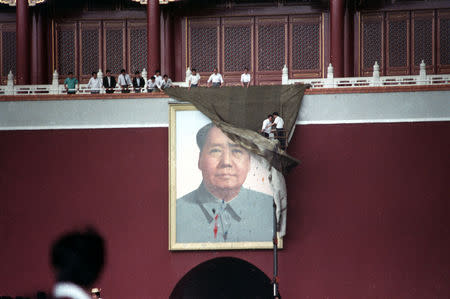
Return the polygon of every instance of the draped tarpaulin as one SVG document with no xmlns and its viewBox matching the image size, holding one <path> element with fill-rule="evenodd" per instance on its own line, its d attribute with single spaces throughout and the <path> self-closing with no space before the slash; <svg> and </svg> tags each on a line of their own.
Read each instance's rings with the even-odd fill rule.
<svg viewBox="0 0 450 299">
<path fill-rule="evenodd" d="M 177 100 L 190 102 L 201 112 L 209 118 L 232 140 L 257 155 L 265 158 L 264 162 L 270 170 L 272 179 L 271 183 L 277 207 L 278 229 L 282 237 L 285 233 L 286 207 L 286 189 L 283 175 L 280 173 L 285 173 L 297 165 L 299 161 L 280 149 L 278 141 L 268 139 L 259 134 L 263 120 L 274 111 L 278 112 L 283 119 L 286 136 L 290 136 L 296 122 L 304 92 L 308 85 L 279 85 L 275 86 L 254 86 L 247 88 L 237 87 L 208 88 L 204 87 L 188 89 L 184 88 L 171 88 L 164 90 L 168 95 Z"/>
</svg>

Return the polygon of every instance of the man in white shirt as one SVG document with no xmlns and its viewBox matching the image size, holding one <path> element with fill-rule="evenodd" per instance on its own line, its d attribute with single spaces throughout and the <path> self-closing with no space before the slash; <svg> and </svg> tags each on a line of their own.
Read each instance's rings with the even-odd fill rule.
<svg viewBox="0 0 450 299">
<path fill-rule="evenodd" d="M 200 74 L 198 74 L 195 68 L 193 70 L 192 68 L 192 73 L 189 79 L 189 88 L 187 89 L 193 88 L 197 88 L 199 84 L 200 78 Z"/>
<path fill-rule="evenodd" d="M 251 76 L 248 72 L 248 68 L 244 68 L 244 72 L 241 76 L 241 83 L 242 87 L 246 87 L 248 88 L 250 84 L 251 80 Z"/>
<path fill-rule="evenodd" d="M 260 132 L 267 138 L 269 138 L 272 129 L 273 121 L 273 115 L 269 114 L 265 120 L 263 122 L 262 127 Z"/>
<path fill-rule="evenodd" d="M 168 76 L 166 73 L 163 77 L 163 79 L 161 87 L 162 90 L 172 87 L 172 81 Z"/>
<path fill-rule="evenodd" d="M 213 73 L 209 78 L 207 82 L 208 83 L 208 87 L 211 87 L 211 83 L 213 88 L 214 87 L 221 87 L 223 83 L 224 85 L 224 81 L 221 74 L 219 73 L 217 68 L 214 68 Z"/>
<path fill-rule="evenodd" d="M 159 89 L 161 90 L 162 84 L 163 84 L 162 80 L 163 82 L 163 76 L 162 78 L 160 70 L 156 70 L 155 73 L 154 78 L 155 76 L 155 82 Z"/>
<path fill-rule="evenodd" d="M 273 112 L 272 114 L 274 118 L 274 120 L 272 126 L 274 126 L 276 129 L 277 133 L 276 138 L 280 141 L 280 145 L 281 149 L 286 149 L 286 138 L 284 128 L 284 120 L 280 117 L 278 112 Z"/>
<path fill-rule="evenodd" d="M 122 90 L 122 93 L 128 93 L 130 92 L 129 88 L 132 84 L 130 76 L 127 74 L 125 69 L 123 69 L 122 68 L 121 73 L 118 77 L 118 83 Z"/>
<path fill-rule="evenodd" d="M 92 72 L 92 76 L 89 81 L 87 87 L 88 90 L 90 90 L 91 94 L 97 94 L 99 93 L 101 88 L 102 88 L 102 84 L 101 80 L 97 77 L 97 72 Z"/>
<path fill-rule="evenodd" d="M 148 80 L 147 85 L 147 92 L 152 92 L 161 91 L 157 84 L 156 85 L 156 81 L 155 76 L 153 76 Z"/>
</svg>

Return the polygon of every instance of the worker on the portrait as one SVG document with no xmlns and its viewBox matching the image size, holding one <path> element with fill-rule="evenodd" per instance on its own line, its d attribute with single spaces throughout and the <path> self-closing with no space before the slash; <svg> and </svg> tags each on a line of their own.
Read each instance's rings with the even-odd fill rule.
<svg viewBox="0 0 450 299">
<path fill-rule="evenodd" d="M 198 168 L 202 172 L 203 180 L 197 189 L 178 199 L 176 205 L 176 241 L 181 243 L 204 242 L 225 242 L 270 241 L 272 237 L 273 217 L 273 200 L 272 196 L 242 187 L 251 167 L 251 156 L 249 152 L 231 140 L 218 128 L 212 124 L 208 124 L 199 130 L 197 134 L 197 144 L 199 148 Z"/>
</svg>

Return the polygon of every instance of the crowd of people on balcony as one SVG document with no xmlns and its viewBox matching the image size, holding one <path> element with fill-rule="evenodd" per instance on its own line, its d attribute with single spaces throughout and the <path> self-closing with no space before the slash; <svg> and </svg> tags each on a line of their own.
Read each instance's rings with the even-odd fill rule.
<svg viewBox="0 0 450 299">
<path fill-rule="evenodd" d="M 117 79 L 111 74 L 111 70 L 107 69 L 105 77 L 102 79 L 98 77 L 98 73 L 94 71 L 86 87 L 87 90 L 92 94 L 99 94 L 103 88 L 106 93 L 114 93 L 117 89 L 122 93 L 129 93 L 132 91 L 135 93 L 140 93 L 144 91 L 149 92 L 160 92 L 170 87 L 174 86 L 172 81 L 167 74 L 161 76 L 160 70 L 156 70 L 154 75 L 147 80 L 143 78 L 141 72 L 136 70 L 132 79 L 125 69 L 122 69 Z M 217 67 L 215 67 L 208 79 L 205 86 L 208 87 L 218 88 L 224 86 L 225 82 Z M 67 77 L 64 82 L 64 87 L 68 95 L 69 94 L 75 94 L 79 89 L 79 82 L 74 76 L 73 72 L 69 72 Z M 194 67 L 191 74 L 188 78 L 188 89 L 195 88 L 200 86 L 201 76 Z M 247 67 L 245 67 L 240 79 L 240 86 L 247 88 L 251 85 L 251 76 Z"/>
<path fill-rule="evenodd" d="M 106 93 L 114 93 L 115 91 L 120 89 L 121 93 L 128 93 L 132 90 L 136 93 L 144 91 L 146 86 L 147 92 L 151 92 L 162 91 L 173 86 L 172 81 L 168 75 L 161 76 L 161 72 L 157 69 L 154 75 L 146 82 L 142 76 L 140 71 L 135 71 L 133 79 L 132 79 L 125 69 L 122 69 L 117 79 L 111 74 L 111 70 L 106 70 L 106 76 L 102 79 L 98 78 L 98 73 L 94 71 L 86 87 L 87 90 L 92 94 L 98 94 L 104 88 Z M 74 77 L 73 72 L 69 72 L 67 77 L 64 82 L 64 87 L 66 90 L 67 94 L 75 94 L 79 89 L 79 81 Z"/>
</svg>

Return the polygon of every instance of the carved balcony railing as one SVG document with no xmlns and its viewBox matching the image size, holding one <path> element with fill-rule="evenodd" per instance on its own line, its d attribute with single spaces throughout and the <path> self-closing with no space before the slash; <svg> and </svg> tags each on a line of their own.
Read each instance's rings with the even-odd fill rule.
<svg viewBox="0 0 450 299">
<path fill-rule="evenodd" d="M 441 85 L 450 84 L 450 74 L 436 75 L 426 75 L 426 66 L 423 60 L 420 66 L 420 71 L 419 75 L 401 76 L 380 76 L 379 67 L 378 63 L 376 61 L 373 67 L 373 77 L 356 77 L 334 78 L 333 67 L 330 63 L 327 70 L 327 78 L 309 79 L 289 79 L 288 74 L 288 70 L 285 65 L 282 71 L 282 84 L 285 85 L 302 83 L 311 85 L 311 88 L 346 88 L 350 87 L 355 88 L 362 87 L 397 86 L 426 85 Z"/>
<path fill-rule="evenodd" d="M 330 64 L 327 71 L 327 78 L 303 79 L 289 79 L 288 74 L 288 70 L 285 65 L 282 71 L 282 84 L 285 85 L 302 83 L 311 85 L 311 89 L 330 88 L 348 88 L 393 86 L 436 85 L 450 85 L 450 74 L 436 75 L 427 75 L 425 63 L 422 61 L 419 75 L 413 76 L 379 76 L 379 66 L 376 61 L 373 70 L 373 77 L 356 77 L 334 78 L 333 69 L 332 65 Z M 14 85 L 14 77 L 11 71 L 9 74 L 7 85 L 0 85 L 0 95 L 33 95 L 58 94 L 63 95 L 68 93 L 63 84 L 59 84 L 59 76 L 56 70 L 54 70 L 52 84 L 46 85 Z M 173 82 L 173 86 L 184 87 L 188 87 L 191 71 L 187 67 L 185 82 Z M 79 84 L 76 93 L 79 94 L 89 94 L 91 91 L 86 84 Z M 147 72 L 144 68 L 142 72 L 143 79 L 147 82 Z M 100 69 L 98 73 L 98 77 L 101 81 L 104 75 Z M 117 87 L 113 91 L 120 94 L 121 88 Z M 105 93 L 105 89 L 101 88 L 100 93 Z M 130 87 L 130 92 L 135 93 L 134 89 Z M 140 90 L 146 92 L 146 86 Z"/>
</svg>

